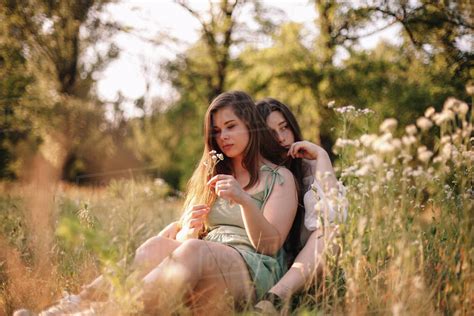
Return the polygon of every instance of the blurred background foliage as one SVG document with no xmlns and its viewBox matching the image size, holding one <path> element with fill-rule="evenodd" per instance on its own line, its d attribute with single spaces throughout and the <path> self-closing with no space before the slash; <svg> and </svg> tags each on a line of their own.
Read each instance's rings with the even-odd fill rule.
<svg viewBox="0 0 474 316">
<path fill-rule="evenodd" d="M 57 1 L 51 0 L 0 1 L 0 107 L 2 115 L 0 123 L 0 177 L 6 179 L 28 179 L 33 171 L 40 167 L 52 177 L 73 182 L 83 178 L 86 182 L 105 181 L 124 174 L 109 172 L 115 170 L 149 170 L 154 176 L 163 178 L 175 188 L 182 189 L 194 168 L 202 148 L 202 119 L 210 100 L 218 94 L 229 89 L 242 89 L 257 99 L 269 96 L 279 99 L 291 107 L 299 119 L 305 138 L 320 143 L 329 151 L 336 139 L 335 120 L 327 107 L 328 102 L 335 101 L 336 106 L 353 104 L 358 108 L 369 108 L 375 111 L 368 126 L 376 127 L 385 117 L 395 117 L 402 127 L 412 122 L 430 105 L 440 110 L 445 99 L 453 95 L 464 101 L 471 101 L 465 88 L 473 76 L 473 9 L 470 1 L 360 1 L 356 4 L 349 1 L 313 0 L 311 8 L 317 12 L 316 33 L 301 24 L 282 20 L 269 5 L 256 0 L 224 0 L 211 2 L 207 12 L 196 11 L 189 1 L 175 0 L 178 9 L 187 10 L 200 24 L 200 38 L 181 53 L 161 64 L 155 76 L 170 83 L 175 95 L 166 100 L 145 96 L 135 101 L 136 107 L 143 110 L 143 116 L 128 119 L 123 110 L 124 99 L 119 97 L 109 110 L 97 94 L 97 81 L 102 70 L 122 52 L 113 42 L 114 34 L 134 31 L 107 18 L 103 13 L 112 0 Z M 359 44 L 360 39 L 392 25 L 400 26 L 400 44 L 379 43 L 373 50 L 362 50 Z M 155 41 L 160 45 L 170 40 L 164 37 Z"/>
</svg>

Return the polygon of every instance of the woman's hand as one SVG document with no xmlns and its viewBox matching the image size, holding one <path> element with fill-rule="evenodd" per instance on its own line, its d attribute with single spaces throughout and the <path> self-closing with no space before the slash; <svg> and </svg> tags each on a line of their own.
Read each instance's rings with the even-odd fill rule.
<svg viewBox="0 0 474 316">
<path fill-rule="evenodd" d="M 288 151 L 288 155 L 294 158 L 301 158 L 309 160 L 317 160 L 319 155 L 322 150 L 324 151 L 325 150 L 321 147 L 311 142 L 307 141 L 300 141 L 293 143 L 290 147 Z"/>
<path fill-rule="evenodd" d="M 243 204 L 247 195 L 247 194 L 243 189 L 236 179 L 232 175 L 219 174 L 210 179 L 207 184 L 215 189 L 216 195 L 229 201 L 234 202 L 239 204 Z"/>
<path fill-rule="evenodd" d="M 180 229 L 180 226 L 178 221 L 175 221 L 166 226 L 158 235 L 158 236 L 167 238 L 172 239 L 176 239 L 176 236 Z"/>
<path fill-rule="evenodd" d="M 182 222 L 182 226 L 181 230 L 177 233 L 176 240 L 180 241 L 184 241 L 190 239 L 195 239 L 199 238 L 199 235 L 204 229 L 207 216 L 210 211 L 209 206 L 205 205 L 194 205 L 190 211 L 184 217 Z"/>
<path fill-rule="evenodd" d="M 183 222 L 183 227 L 186 227 L 190 229 L 196 229 L 199 231 L 203 229 L 207 218 L 207 216 L 210 211 L 210 207 L 206 205 L 194 205 L 192 208 L 185 217 L 184 221 Z"/>
</svg>

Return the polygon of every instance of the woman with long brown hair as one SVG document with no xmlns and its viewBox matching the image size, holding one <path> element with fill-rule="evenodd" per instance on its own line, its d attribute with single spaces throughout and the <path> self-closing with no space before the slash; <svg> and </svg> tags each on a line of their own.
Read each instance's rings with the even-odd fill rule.
<svg viewBox="0 0 474 316">
<path fill-rule="evenodd" d="M 225 294 L 238 303 L 257 301 L 279 280 L 286 270 L 285 258 L 282 248 L 292 224 L 297 208 L 298 201 L 296 185 L 292 173 L 287 169 L 278 165 L 282 161 L 281 148 L 270 135 L 256 109 L 254 102 L 247 94 L 237 91 L 223 93 L 214 99 L 207 110 L 204 123 L 205 141 L 202 158 L 189 183 L 185 203 L 185 213 L 180 225 L 173 224 L 162 232 L 161 236 L 152 237 L 138 249 L 135 259 L 135 266 L 143 278 L 135 293 L 142 304 L 146 313 L 156 313 L 171 298 L 192 299 L 194 308 L 209 313 L 217 312 Z M 51 307 L 43 315 L 57 315 L 71 312 L 70 305 L 65 302 Z M 82 301 L 96 291 L 99 279 L 78 295 Z M 191 231 L 179 240 L 175 239 L 180 230 Z M 200 240 L 192 231 L 201 231 L 207 228 Z"/>
</svg>

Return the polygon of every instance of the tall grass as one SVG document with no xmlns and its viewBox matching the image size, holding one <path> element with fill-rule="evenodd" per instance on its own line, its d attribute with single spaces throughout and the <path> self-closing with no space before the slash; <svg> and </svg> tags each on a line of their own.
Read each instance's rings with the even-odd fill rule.
<svg viewBox="0 0 474 316">
<path fill-rule="evenodd" d="M 384 120 L 379 131 L 359 132 L 352 127 L 370 118 L 370 111 L 348 107 L 335 109 L 342 122 L 342 133 L 334 148 L 339 157 L 338 172 L 347 189 L 349 204 L 349 219 L 339 227 L 340 235 L 335 241 L 342 250 L 338 256 L 326 256 L 330 266 L 318 288 L 302 296 L 294 313 L 319 314 L 467 315 L 473 312 L 473 281 L 472 265 L 474 257 L 473 236 L 473 185 L 472 116 L 467 105 L 455 99 L 448 99 L 440 113 L 430 109 L 413 125 L 399 128 L 395 119 Z M 124 314 L 140 311 L 131 289 L 136 284 L 130 276 L 129 263 L 137 246 L 178 216 L 181 201 L 170 197 L 168 187 L 160 181 L 142 180 L 113 181 L 106 188 L 87 188 L 65 185 L 55 186 L 46 200 L 35 197 L 35 190 L 18 184 L 2 184 L 0 203 L 0 314 L 10 314 L 15 308 L 28 307 L 38 311 L 59 297 L 61 291 L 78 292 L 81 286 L 103 271 L 113 288 L 112 297 Z M 36 221 L 47 212 L 39 232 L 31 221 L 32 208 L 36 213 Z M 125 265 L 115 264 L 124 258 Z M 43 235 L 41 241 L 31 239 Z"/>
</svg>

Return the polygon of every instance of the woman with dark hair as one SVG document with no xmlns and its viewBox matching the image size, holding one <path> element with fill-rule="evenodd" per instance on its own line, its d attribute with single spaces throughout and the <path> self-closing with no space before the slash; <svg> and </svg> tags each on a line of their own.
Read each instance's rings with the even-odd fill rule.
<svg viewBox="0 0 474 316">
<path fill-rule="evenodd" d="M 194 308 L 200 312 L 213 313 L 223 307 L 216 303 L 230 302 L 222 298 L 230 295 L 233 302 L 252 302 L 259 299 L 282 277 L 287 267 L 282 247 L 290 229 L 297 209 L 298 199 L 295 180 L 291 172 L 278 164 L 282 163 L 282 149 L 268 131 L 261 129 L 266 126 L 257 112 L 254 102 L 246 93 L 236 91 L 221 94 L 214 99 L 207 110 L 204 125 L 205 138 L 204 150 L 199 164 L 189 182 L 184 206 L 185 210 L 181 222 L 172 224 L 158 236 L 149 239 L 136 251 L 135 266 L 142 276 L 142 282 L 135 293 L 142 304 L 146 313 L 156 313 L 172 297 L 174 303 L 179 302 L 176 298 L 192 300 Z M 42 315 L 58 315 L 72 312 L 70 303 L 64 302 L 50 308 Z M 97 289 L 97 284 L 104 281 L 97 280 L 78 296 L 82 301 Z M 175 239 L 180 230 L 190 232 L 182 235 L 181 241 Z M 194 232 L 202 232 L 206 226 L 205 234 L 200 234 L 200 240 Z"/>
<path fill-rule="evenodd" d="M 267 98 L 257 102 L 257 109 L 273 132 L 280 144 L 287 149 L 287 155 L 295 158 L 290 168 L 301 185 L 304 207 L 304 226 L 296 220 L 292 228 L 292 233 L 301 237 L 300 242 L 304 246 L 299 252 L 289 270 L 278 283 L 270 289 L 256 307 L 264 311 L 274 311 L 280 309 L 285 302 L 289 301 L 293 294 L 314 283 L 315 279 L 322 274 L 325 267 L 324 256 L 326 251 L 338 252 L 338 249 L 328 249 L 328 243 L 333 239 L 337 232 L 337 223 L 345 220 L 347 216 L 347 204 L 344 197 L 345 193 L 344 187 L 337 180 L 328 153 L 321 147 L 308 141 L 303 140 L 300 128 L 294 116 L 288 107 L 277 100 L 271 98 Z"/>
</svg>

